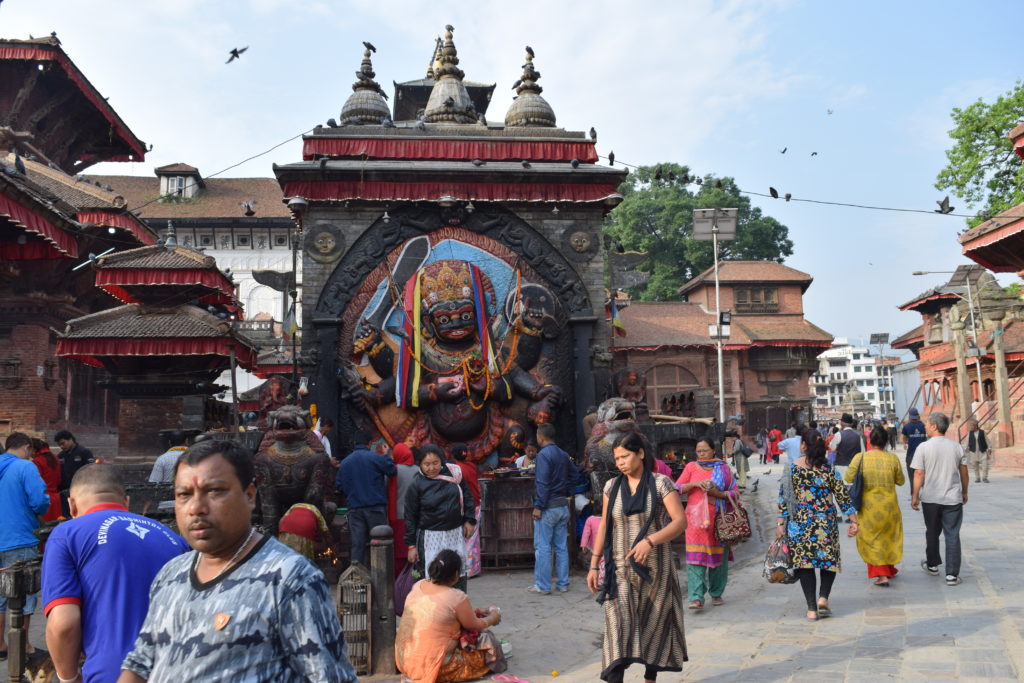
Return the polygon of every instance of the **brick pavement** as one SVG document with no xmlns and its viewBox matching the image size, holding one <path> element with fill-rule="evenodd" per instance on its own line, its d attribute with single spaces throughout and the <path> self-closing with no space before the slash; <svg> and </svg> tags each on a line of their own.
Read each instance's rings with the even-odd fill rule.
<svg viewBox="0 0 1024 683">
<path fill-rule="evenodd" d="M 723 606 L 685 614 L 690 660 L 682 674 L 663 674 L 658 681 L 844 681 L 913 680 L 1016 681 L 1024 678 L 1024 583 L 1020 569 L 1024 561 L 1024 480 L 1012 474 L 996 472 L 990 484 L 973 484 L 961 534 L 964 550 L 963 585 L 948 588 L 941 577 L 928 576 L 918 566 L 924 555 L 923 521 L 909 506 L 909 487 L 899 491 L 905 526 L 904 561 L 891 589 L 871 586 L 853 539 L 842 538 L 843 569 L 834 586 L 831 602 L 835 617 L 807 623 L 800 586 L 769 585 L 760 575 L 765 538 L 775 528 L 767 510 L 777 486 L 780 466 L 764 476 L 765 466 L 754 466 L 751 479 L 761 479 L 758 494 L 747 497 L 756 537 L 738 548 Z M 547 681 L 571 682 L 598 681 L 600 666 L 601 611 L 583 585 L 583 573 L 574 574 L 572 589 L 566 595 L 535 596 L 525 593 L 532 574 L 520 571 L 512 574 L 490 573 L 470 581 L 469 592 L 476 606 L 500 605 L 506 620 L 494 630 L 513 644 L 510 672 L 535 683 Z M 33 642 L 41 644 L 42 618 L 33 623 Z M 633 666 L 625 680 L 642 681 L 642 669 Z M 375 677 L 365 680 L 391 683 L 398 677 Z M 6 678 L 6 666 L 0 663 L 0 674 Z"/>
</svg>

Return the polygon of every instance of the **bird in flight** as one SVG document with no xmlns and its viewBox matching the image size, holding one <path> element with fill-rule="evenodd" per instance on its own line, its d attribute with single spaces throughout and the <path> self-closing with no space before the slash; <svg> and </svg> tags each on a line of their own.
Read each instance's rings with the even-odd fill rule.
<svg viewBox="0 0 1024 683">
<path fill-rule="evenodd" d="M 230 63 L 235 60 L 240 58 L 241 54 L 245 52 L 248 48 L 248 46 L 241 48 L 234 48 L 229 52 L 230 56 L 226 63 L 226 64 Z"/>
<path fill-rule="evenodd" d="M 769 191 L 772 198 L 777 199 L 780 197 L 779 193 L 776 188 L 772 187 L 769 187 Z"/>
<path fill-rule="evenodd" d="M 811 157 L 817 156 L 819 154 L 815 151 L 811 153 Z"/>
<path fill-rule="evenodd" d="M 781 154 L 785 154 L 787 151 L 788 150 L 788 146 L 786 147 L 785 147 L 781 150 L 780 151 Z"/>
<path fill-rule="evenodd" d="M 951 206 L 950 207 L 949 198 L 947 194 L 942 201 L 936 201 L 936 204 L 940 207 L 934 211 L 941 214 L 948 214 L 952 213 L 955 209 L 955 207 Z"/>
<path fill-rule="evenodd" d="M 827 109 L 827 115 L 831 115 L 833 114 L 833 110 L 831 109 Z"/>
<path fill-rule="evenodd" d="M 377 51 L 374 45 L 373 46 L 370 42 L 364 41 L 363 40 L 363 44 L 366 49 L 370 51 L 375 53 Z"/>
</svg>

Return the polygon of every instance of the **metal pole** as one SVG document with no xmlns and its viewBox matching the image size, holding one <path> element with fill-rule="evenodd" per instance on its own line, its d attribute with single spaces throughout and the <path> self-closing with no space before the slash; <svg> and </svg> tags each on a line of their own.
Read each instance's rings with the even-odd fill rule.
<svg viewBox="0 0 1024 683">
<path fill-rule="evenodd" d="M 717 209 L 715 209 L 713 215 L 712 233 L 713 241 L 716 315 L 715 327 L 716 335 L 719 411 L 719 423 L 725 424 L 724 374 L 720 300 L 719 266 Z"/>
<path fill-rule="evenodd" d="M 297 260 L 299 236 L 298 232 L 292 232 L 292 286 L 290 292 L 292 303 L 292 319 L 297 322 Z M 292 383 L 298 399 L 297 339 L 297 330 L 288 329 L 291 336 L 292 364 Z M 301 222 L 294 230 L 301 230 Z M 287 321 L 286 322 L 291 328 L 291 323 Z"/>
<path fill-rule="evenodd" d="M 975 355 L 975 364 L 977 377 L 979 397 L 979 401 L 985 400 L 983 398 L 982 371 L 980 362 L 980 347 L 976 325 L 972 289 L 969 274 L 966 279 L 968 292 L 968 299 L 973 337 L 976 353 L 979 355 Z M 980 306 L 980 297 L 979 299 L 979 308 Z"/>
<path fill-rule="evenodd" d="M 237 391 L 236 372 L 237 365 L 235 349 L 233 345 L 230 350 L 231 389 L 232 393 L 232 421 L 234 434 L 237 435 L 239 428 L 238 393 Z"/>
<path fill-rule="evenodd" d="M 396 633 L 396 620 L 394 600 L 394 585 L 395 579 L 394 564 L 393 531 L 389 525 L 382 525 L 371 528 L 370 554 L 371 594 L 371 670 L 373 674 L 396 674 L 394 650 Z"/>
</svg>

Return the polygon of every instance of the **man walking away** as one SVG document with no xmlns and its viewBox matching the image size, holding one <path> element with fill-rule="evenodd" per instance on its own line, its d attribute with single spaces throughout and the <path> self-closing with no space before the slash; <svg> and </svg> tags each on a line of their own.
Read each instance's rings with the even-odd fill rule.
<svg viewBox="0 0 1024 683">
<path fill-rule="evenodd" d="M 850 414 L 844 413 L 841 418 L 841 431 L 834 436 L 829 444 L 830 449 L 836 451 L 835 466 L 844 468 L 850 465 L 854 456 L 865 451 L 862 436 L 853 428 L 854 420 Z M 840 470 L 837 476 L 843 478 Z"/>
<path fill-rule="evenodd" d="M 70 517 L 70 511 L 68 505 L 68 492 L 72 480 L 77 470 L 87 464 L 94 463 L 95 459 L 91 450 L 79 444 L 73 434 L 67 430 L 60 430 L 55 434 L 54 439 L 58 444 L 61 450 L 59 456 L 61 468 L 61 479 L 60 490 L 62 505 L 62 513 L 65 518 Z"/>
<path fill-rule="evenodd" d="M 926 427 L 927 441 L 917 447 L 912 464 L 914 475 L 911 506 L 915 510 L 922 509 L 926 530 L 926 558 L 920 565 L 929 574 L 938 575 L 938 568 L 942 561 L 938 546 L 940 532 L 944 536 L 946 549 L 946 584 L 952 586 L 960 584 L 961 547 L 959 535 L 964 507 L 968 500 L 969 474 L 964 450 L 957 442 L 944 437 L 950 422 L 945 414 L 937 412 L 929 415 Z"/>
<path fill-rule="evenodd" d="M 150 585 L 164 563 L 190 550 L 184 540 L 159 522 L 128 512 L 126 492 L 115 468 L 105 464 L 90 464 L 79 469 L 71 483 L 69 503 L 73 519 L 56 527 L 47 541 L 42 574 L 42 588 L 47 644 L 60 681 L 82 681 L 86 683 L 104 683 L 117 680 L 124 657 L 130 651 L 148 610 Z M 84 652 L 85 661 L 79 671 L 80 657 Z"/>
<path fill-rule="evenodd" d="M 359 429 L 354 432 L 356 443 L 353 451 L 342 460 L 336 476 L 335 489 L 345 492 L 348 508 L 348 517 L 351 540 L 351 561 L 365 565 L 366 548 L 370 541 L 370 531 L 375 526 L 387 524 L 388 478 L 396 476 L 398 470 L 393 460 L 370 450 L 367 445 L 371 435 L 364 430 Z"/>
<path fill-rule="evenodd" d="M 919 411 L 915 408 L 911 408 L 908 412 L 908 420 L 901 430 L 902 436 L 902 440 L 907 449 L 906 456 L 906 462 L 908 470 L 908 478 L 912 483 L 914 480 L 914 473 L 912 467 L 913 458 L 917 448 L 927 440 L 925 425 L 920 419 Z"/>
<path fill-rule="evenodd" d="M 178 527 L 194 551 L 170 560 L 158 573 L 151 586 L 149 610 L 133 648 L 124 659 L 118 683 L 178 683 L 208 681 L 329 681 L 333 683 L 352 683 L 358 680 L 347 655 L 344 637 L 324 576 L 311 562 L 272 537 L 260 534 L 250 525 L 256 497 L 252 454 L 235 441 L 210 440 L 193 445 L 178 461 L 175 474 L 176 518 Z"/>
<path fill-rule="evenodd" d="M 316 428 L 313 432 L 324 446 L 325 451 L 329 458 L 333 467 L 339 467 L 339 461 L 333 457 L 331 442 L 328 436 L 332 433 L 334 426 L 334 422 L 331 418 L 323 417 L 318 420 Z"/>
<path fill-rule="evenodd" d="M 38 516 L 48 511 L 50 503 L 45 484 L 31 458 L 33 454 L 30 436 L 15 431 L 7 437 L 5 445 L 6 452 L 0 455 L 0 567 L 7 567 L 18 561 L 34 559 L 39 555 L 38 549 L 39 541 L 32 532 L 40 526 Z M 0 660 L 6 659 L 8 648 L 6 642 L 6 621 L 7 599 L 0 596 Z M 34 612 L 39 593 L 33 593 L 25 597 L 23 610 L 25 633 L 29 631 L 30 617 Z M 35 648 L 29 644 L 26 648 L 26 654 L 34 654 Z"/>
<path fill-rule="evenodd" d="M 569 515 L 569 498 L 577 470 L 567 453 L 554 444 L 555 430 L 553 425 L 545 423 L 537 427 L 537 441 L 541 448 L 538 454 L 535 473 L 534 530 L 535 563 L 534 574 L 534 585 L 529 588 L 529 592 L 547 595 L 551 592 L 552 551 L 555 558 L 556 586 L 558 591 L 564 593 L 569 590 L 569 564 L 567 540 Z"/>
</svg>

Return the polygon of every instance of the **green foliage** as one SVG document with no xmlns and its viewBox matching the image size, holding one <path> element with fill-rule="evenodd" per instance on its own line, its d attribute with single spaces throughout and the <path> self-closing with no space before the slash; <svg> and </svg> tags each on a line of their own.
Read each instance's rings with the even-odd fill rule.
<svg viewBox="0 0 1024 683">
<path fill-rule="evenodd" d="M 1014 282 L 1004 288 L 1005 292 L 1010 295 L 1017 298 L 1021 298 L 1022 290 L 1024 290 L 1024 285 L 1019 282 Z"/>
<path fill-rule="evenodd" d="M 978 215 L 966 221 L 971 227 L 1024 201 L 1024 163 L 1014 154 L 1008 132 L 1024 120 L 1024 82 L 1018 81 L 1013 89 L 990 104 L 980 100 L 964 108 L 954 108 L 951 117 L 956 127 L 948 133 L 955 144 L 945 152 L 949 163 L 939 173 L 935 186 L 938 190 L 947 191 L 966 201 L 971 209 L 979 205 Z"/>
<path fill-rule="evenodd" d="M 679 300 L 678 287 L 713 265 L 713 243 L 692 240 L 692 213 L 694 208 L 738 208 L 737 239 L 719 244 L 720 259 L 773 260 L 779 262 L 793 253 L 793 243 L 788 236 L 788 228 L 749 203 L 749 198 L 740 194 L 732 177 L 703 176 L 703 185 L 685 184 L 682 180 L 689 171 L 688 167 L 664 162 L 657 166 L 644 166 L 634 170 L 620 188 L 625 200 L 609 215 L 604 227 L 605 233 L 622 244 L 626 251 L 647 251 L 651 259 L 639 268 L 651 273 L 650 280 L 630 293 L 644 301 Z M 661 179 L 655 179 L 659 168 Z M 722 188 L 715 187 L 720 179 Z"/>
</svg>

